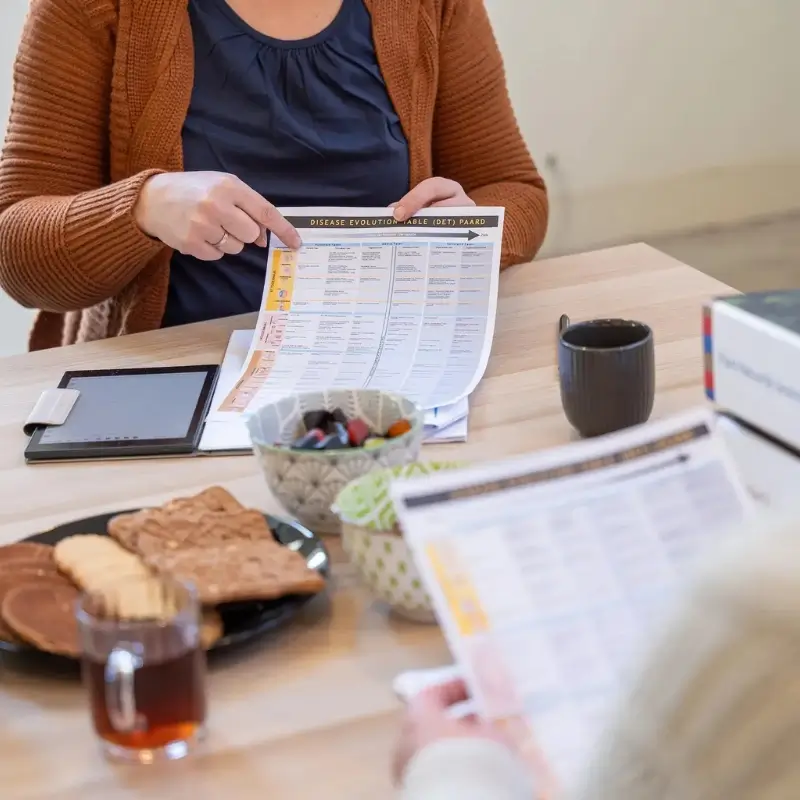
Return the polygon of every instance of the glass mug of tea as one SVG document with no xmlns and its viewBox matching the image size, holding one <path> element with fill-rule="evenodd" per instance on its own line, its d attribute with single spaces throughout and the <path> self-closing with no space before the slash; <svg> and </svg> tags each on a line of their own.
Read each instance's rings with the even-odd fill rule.
<svg viewBox="0 0 800 800">
<path fill-rule="evenodd" d="M 206 717 L 206 660 L 201 641 L 201 622 L 200 607 L 194 590 L 188 585 L 166 579 L 138 578 L 116 583 L 82 597 L 77 610 L 83 655 L 82 666 L 95 730 L 106 755 L 115 760 L 144 763 L 182 758 L 193 750 L 204 734 Z"/>
</svg>

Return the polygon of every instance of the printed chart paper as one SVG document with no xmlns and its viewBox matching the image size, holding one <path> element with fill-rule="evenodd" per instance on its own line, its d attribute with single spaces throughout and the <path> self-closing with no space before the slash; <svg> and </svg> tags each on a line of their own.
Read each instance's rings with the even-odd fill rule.
<svg viewBox="0 0 800 800">
<path fill-rule="evenodd" d="M 480 381 L 488 362 L 494 330 L 504 212 L 503 208 L 458 208 L 428 209 L 404 223 L 395 222 L 389 209 L 316 209 L 283 210 L 302 236 L 304 246 L 295 253 L 274 237 L 267 252 L 268 266 L 258 323 L 242 373 L 232 390 L 216 408 L 215 415 L 252 411 L 271 399 L 291 393 L 326 388 L 370 388 L 395 391 L 410 398 L 426 409 L 447 406 L 468 396 Z"/>
<path fill-rule="evenodd" d="M 483 714 L 508 726 L 524 747 L 547 765 L 557 785 L 569 790 L 581 774 L 621 688 L 627 686 L 645 644 L 672 605 L 697 557 L 737 531 L 736 525 L 752 513 L 754 507 L 713 427 L 713 415 L 703 410 L 610 436 L 483 468 L 427 476 L 425 481 L 399 481 L 392 489 L 399 519 L 429 592 L 452 651 Z"/>
<path fill-rule="evenodd" d="M 198 448 L 199 452 L 209 454 L 231 454 L 252 451 L 252 445 L 246 422 L 247 414 L 233 413 L 209 415 Z M 425 411 L 425 426 L 423 443 L 428 444 L 462 442 L 467 440 L 469 407 L 468 398 L 464 399 L 452 405 Z M 211 405 L 212 409 L 219 406 L 233 388 L 243 369 L 253 338 L 253 330 L 237 330 L 232 333 L 221 365 L 218 379 Z"/>
</svg>

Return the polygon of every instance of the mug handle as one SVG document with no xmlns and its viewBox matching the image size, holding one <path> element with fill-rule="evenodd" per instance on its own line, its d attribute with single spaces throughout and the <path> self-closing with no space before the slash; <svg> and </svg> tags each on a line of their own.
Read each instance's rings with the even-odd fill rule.
<svg viewBox="0 0 800 800">
<path fill-rule="evenodd" d="M 131 733 L 139 729 L 141 720 L 136 708 L 134 677 L 135 671 L 143 666 L 142 659 L 127 646 L 122 645 L 113 649 L 109 655 L 105 669 L 105 697 L 109 720 L 116 733 Z"/>
<path fill-rule="evenodd" d="M 562 335 L 567 328 L 571 325 L 571 321 L 568 315 L 564 314 L 559 317 L 557 332 L 557 352 L 558 350 L 558 346 Z M 558 364 L 558 359 L 557 357 L 555 369 L 556 380 L 560 380 L 560 372 Z"/>
</svg>

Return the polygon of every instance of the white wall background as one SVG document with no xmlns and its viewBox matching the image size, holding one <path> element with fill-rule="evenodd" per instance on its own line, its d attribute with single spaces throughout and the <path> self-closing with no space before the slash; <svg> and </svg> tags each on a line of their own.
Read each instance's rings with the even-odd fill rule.
<svg viewBox="0 0 800 800">
<path fill-rule="evenodd" d="M 795 0 L 486 0 L 506 61 L 510 85 L 522 128 L 549 181 L 554 211 L 546 249 L 549 254 L 675 230 L 749 218 L 800 208 L 800 83 L 800 3 Z M 10 102 L 12 63 L 28 0 L 0 0 L 0 131 Z M 30 315 L 0 296 L 0 354 L 23 349 Z"/>
<path fill-rule="evenodd" d="M 506 61 L 511 91 L 523 130 L 542 168 L 548 155 L 556 156 L 557 169 L 546 170 L 554 203 L 554 218 L 546 246 L 549 252 L 577 249 L 644 235 L 747 218 L 800 207 L 800 46 L 800 4 L 795 0 L 486 0 Z"/>
</svg>

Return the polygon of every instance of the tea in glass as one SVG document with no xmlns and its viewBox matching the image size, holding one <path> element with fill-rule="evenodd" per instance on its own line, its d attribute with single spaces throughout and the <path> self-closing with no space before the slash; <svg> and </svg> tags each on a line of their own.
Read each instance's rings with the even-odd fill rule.
<svg viewBox="0 0 800 800">
<path fill-rule="evenodd" d="M 94 727 L 106 754 L 116 759 L 143 763 L 180 758 L 191 752 L 203 734 L 206 718 L 206 660 L 200 634 L 201 626 L 200 608 L 192 588 L 179 582 L 150 578 L 136 578 L 84 596 L 79 603 L 78 616 L 83 652 L 83 673 L 89 696 Z M 143 601 L 131 603 L 132 596 Z"/>
</svg>

